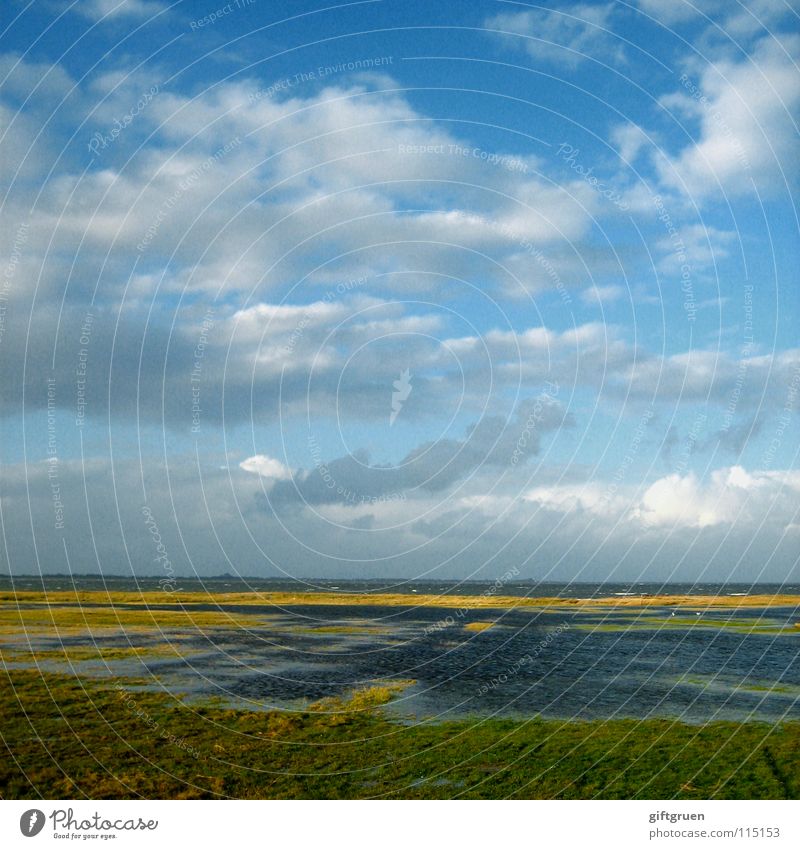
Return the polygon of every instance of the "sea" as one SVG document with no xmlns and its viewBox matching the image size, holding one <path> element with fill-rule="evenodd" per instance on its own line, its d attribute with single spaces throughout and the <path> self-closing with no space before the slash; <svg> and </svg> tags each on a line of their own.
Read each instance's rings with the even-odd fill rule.
<svg viewBox="0 0 800 849">
<path fill-rule="evenodd" d="M 367 580 L 303 578 L 263 578 L 222 575 L 210 577 L 175 577 L 172 590 L 189 592 L 289 592 L 296 593 L 337 592 L 354 595 L 392 593 L 451 595 L 484 595 L 489 594 L 520 597 L 593 598 L 609 596 L 632 596 L 666 594 L 703 595 L 800 594 L 800 583 L 618 582 L 552 582 L 514 578 L 506 580 L 503 575 L 492 581 L 472 580 L 436 581 L 432 580 L 372 579 Z M 135 577 L 110 575 L 54 575 L 0 576 L 0 591 L 16 590 L 20 591 L 65 590 L 76 588 L 80 590 L 143 591 L 164 591 L 164 576 Z"/>
</svg>

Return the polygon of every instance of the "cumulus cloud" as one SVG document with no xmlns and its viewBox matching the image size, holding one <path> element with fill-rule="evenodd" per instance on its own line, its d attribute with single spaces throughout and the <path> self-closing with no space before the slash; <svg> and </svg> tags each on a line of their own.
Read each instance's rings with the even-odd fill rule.
<svg viewBox="0 0 800 849">
<path fill-rule="evenodd" d="M 701 481 L 693 474 L 684 475 L 672 474 L 655 482 L 648 488 L 632 511 L 632 517 L 647 526 L 680 526 L 701 528 L 721 524 L 729 525 L 740 519 L 752 521 L 754 512 L 768 520 L 785 522 L 794 509 L 800 484 L 800 472 L 748 472 L 739 465 L 714 471 L 707 481 Z"/>
<path fill-rule="evenodd" d="M 701 68 L 689 67 L 681 77 L 682 85 L 676 92 L 662 97 L 661 103 L 674 114 L 679 122 L 700 127 L 698 140 L 686 145 L 674 155 L 663 153 L 657 162 L 663 184 L 698 198 L 717 196 L 720 192 L 733 196 L 752 193 L 754 181 L 760 193 L 774 193 L 786 188 L 796 176 L 796 117 L 800 94 L 796 63 L 800 52 L 800 36 L 769 35 L 758 41 L 750 55 L 740 59 L 722 58 Z"/>
<path fill-rule="evenodd" d="M 721 350 L 695 349 L 687 352 L 664 357 L 645 355 L 629 362 L 617 385 L 623 385 L 627 392 L 641 398 L 660 398 L 664 400 L 691 402 L 702 400 L 718 405 L 730 405 L 745 410 L 765 404 L 776 410 L 786 402 L 787 394 L 796 383 L 796 375 L 800 366 L 800 349 L 789 349 L 773 354 L 735 356 Z"/>
<path fill-rule="evenodd" d="M 643 488 L 629 484 L 622 486 L 592 482 L 581 484 L 562 484 L 531 488 L 525 495 L 525 500 L 555 512 L 583 516 L 588 523 L 595 517 L 615 520 L 619 526 L 628 525 L 644 530 L 655 528 L 706 528 L 719 525 L 731 527 L 736 523 L 752 528 L 765 521 L 783 530 L 796 512 L 797 493 L 800 488 L 800 473 L 793 471 L 747 471 L 740 465 L 715 470 L 702 480 L 694 473 L 671 473 Z"/>
</svg>

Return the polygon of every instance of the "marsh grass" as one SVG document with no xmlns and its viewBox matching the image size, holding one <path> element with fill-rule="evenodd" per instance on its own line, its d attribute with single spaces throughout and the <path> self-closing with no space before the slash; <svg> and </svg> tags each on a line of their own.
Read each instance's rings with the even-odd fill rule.
<svg viewBox="0 0 800 849">
<path fill-rule="evenodd" d="M 103 607 L 55 606 L 44 604 L 18 609 L 12 606 L 0 607 L 0 633 L 79 633 L 88 631 L 110 633 L 123 629 L 127 632 L 141 630 L 150 631 L 154 628 L 184 628 L 201 629 L 205 627 L 218 627 L 240 628 L 269 623 L 269 618 L 253 614 L 237 614 L 224 611 L 210 611 L 161 609 L 144 605 L 137 607 L 108 605 Z"/>
<path fill-rule="evenodd" d="M 132 634 L 132 644 L 119 646 L 111 646 L 99 644 L 89 645 L 71 645 L 63 644 L 53 648 L 33 648 L 25 646 L 6 646 L 0 649 L 0 656 L 9 661 L 23 662 L 28 661 L 33 663 L 59 661 L 73 662 L 92 661 L 105 661 L 159 658 L 185 658 L 199 652 L 182 645 L 168 642 L 152 643 L 146 641 L 136 642 L 135 638 L 142 635 Z"/>
<path fill-rule="evenodd" d="M 100 684 L 62 675 L 41 675 L 32 670 L 0 671 L 0 752 L 0 791 L 4 798 L 364 798 L 640 798 L 645 799 L 798 798 L 800 779 L 796 766 L 800 752 L 800 724 L 719 723 L 698 727 L 662 720 L 589 722 L 489 720 L 406 724 L 391 722 L 380 708 L 410 682 L 390 682 L 351 694 L 334 706 L 290 712 L 233 710 L 211 703 L 188 705 L 162 693 L 141 691 L 125 696 L 135 681 Z"/>
<path fill-rule="evenodd" d="M 681 606 L 693 609 L 785 606 L 800 608 L 800 595 L 702 596 L 674 595 L 669 594 L 630 597 L 574 598 L 495 596 L 477 595 L 473 596 L 383 593 L 310 592 L 304 593 L 274 592 L 218 593 L 176 591 L 165 595 L 158 602 L 176 605 L 216 604 L 289 606 L 302 605 L 435 607 L 481 609 L 490 608 L 598 608 L 615 609 Z M 0 604 L 5 603 L 15 608 L 19 604 L 58 604 L 141 605 L 145 608 L 153 599 L 153 593 L 91 590 L 83 590 L 0 592 Z"/>
<path fill-rule="evenodd" d="M 350 714 L 366 711 L 385 705 L 407 688 L 414 685 L 417 681 L 411 680 L 394 680 L 366 687 L 355 688 L 345 697 L 331 697 L 313 702 L 308 709 L 313 712 L 344 716 L 349 718 Z"/>
</svg>

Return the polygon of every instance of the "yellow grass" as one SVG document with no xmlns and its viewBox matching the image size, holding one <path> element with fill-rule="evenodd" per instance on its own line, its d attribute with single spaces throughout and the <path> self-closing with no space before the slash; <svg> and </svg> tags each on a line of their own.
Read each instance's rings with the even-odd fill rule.
<svg viewBox="0 0 800 849">
<path fill-rule="evenodd" d="M 493 622 L 471 622 L 464 625 L 464 630 L 472 632 L 482 632 L 491 628 L 496 624 Z"/>
<path fill-rule="evenodd" d="M 800 595 L 696 596 L 666 594 L 662 595 L 563 599 L 543 597 L 436 595 L 415 595 L 386 593 L 358 594 L 323 592 L 298 593 L 284 592 L 213 593 L 199 592 L 176 592 L 172 593 L 140 592 L 68 591 L 46 592 L 25 591 L 16 593 L 8 591 L 0 593 L 0 605 L 13 609 L 16 603 L 43 605 L 71 603 L 108 605 L 135 604 L 146 610 L 151 604 L 178 604 L 188 606 L 206 604 L 224 605 L 233 604 L 246 606 L 267 605 L 278 608 L 299 605 L 435 607 L 476 609 L 543 608 L 618 608 L 668 606 L 685 606 L 695 608 L 720 607 L 728 608 L 786 606 L 800 606 Z M 148 611 L 147 615 L 162 618 L 166 611 Z M 202 612 L 201 616 L 211 619 L 221 614 Z"/>
</svg>

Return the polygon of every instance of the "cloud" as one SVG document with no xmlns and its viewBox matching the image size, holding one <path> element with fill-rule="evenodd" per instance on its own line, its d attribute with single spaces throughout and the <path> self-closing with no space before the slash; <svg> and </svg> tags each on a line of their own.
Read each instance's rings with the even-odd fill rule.
<svg viewBox="0 0 800 849">
<path fill-rule="evenodd" d="M 165 10 L 168 6 L 154 0 L 81 0 L 81 2 L 74 4 L 72 8 L 88 18 L 97 21 L 103 20 L 107 21 L 119 18 L 150 18 Z"/>
<path fill-rule="evenodd" d="M 724 4 L 726 0 L 683 0 L 636 0 L 637 5 L 647 14 L 666 25 L 682 24 L 690 21 L 705 20 L 702 16 L 718 11 Z"/>
<path fill-rule="evenodd" d="M 465 142 L 412 107 L 403 97 L 374 90 L 366 84 L 319 87 L 276 97 L 257 97 L 259 80 L 222 83 L 195 96 L 160 90 L 86 166 L 87 142 L 129 113 L 153 77 L 116 71 L 103 73 L 81 97 L 74 121 L 87 118 L 77 164 L 65 153 L 56 172 L 46 180 L 53 159 L 28 156 L 30 186 L 17 180 L 2 211 L 1 238 L 10 255 L 20 221 L 27 220 L 24 251 L 6 295 L 10 310 L 30 317 L 30 326 L 7 323 L 3 367 L 4 413 L 19 411 L 23 373 L 29 382 L 28 403 L 35 408 L 44 403 L 37 371 L 22 365 L 52 361 L 61 386 L 71 386 L 81 326 L 88 310 L 95 315 L 90 357 L 93 402 L 86 416 L 162 418 L 171 424 L 188 422 L 186 380 L 206 304 L 215 314 L 203 364 L 203 420 L 220 423 L 224 384 L 226 414 L 233 422 L 258 411 L 276 417 L 281 376 L 286 403 L 304 398 L 303 379 L 315 368 L 312 408 L 323 413 L 334 409 L 336 382 L 349 354 L 378 337 L 402 339 L 410 360 L 422 368 L 413 401 L 434 400 L 431 345 L 423 336 L 445 337 L 462 328 L 448 312 L 392 305 L 420 292 L 430 303 L 464 295 L 461 280 L 473 281 L 473 290 L 505 292 L 516 259 L 522 293 L 555 289 L 556 283 L 530 255 L 529 248 L 559 250 L 565 239 L 581 239 L 590 227 L 595 195 L 580 179 L 557 187 L 534 172 L 534 158 L 525 158 L 527 171 L 510 171 L 472 156 L 408 152 L 432 144 L 443 150 Z M 374 360 L 350 366 L 341 398 L 359 401 L 367 415 L 384 415 L 380 398 L 383 362 Z M 13 123 L 23 151 L 51 115 L 45 108 Z M 110 393 L 102 384 L 114 350 L 112 410 L 100 406 Z M 16 72 L 27 86 L 43 69 L 23 64 Z M 61 391 L 55 403 L 74 410 L 74 393 Z M 435 376 L 443 386 L 457 364 L 453 360 Z M 431 186 L 447 186 L 432 201 Z M 40 201 L 30 214 L 32 195 Z"/>
<path fill-rule="evenodd" d="M 50 572 L 165 576 L 142 507 L 148 506 L 176 576 L 235 574 L 248 576 L 341 577 L 496 577 L 515 564 L 523 577 L 556 580 L 797 580 L 796 531 L 786 535 L 797 524 L 798 472 L 763 472 L 726 469 L 704 482 L 690 475 L 662 478 L 652 490 L 631 485 L 615 490 L 602 480 L 578 480 L 576 472 L 528 466 L 512 482 L 489 495 L 491 480 L 475 474 L 454 498 L 422 490 L 416 495 L 352 505 L 339 500 L 279 514 L 264 509 L 263 479 L 208 453 L 201 458 L 172 454 L 169 460 L 117 460 L 59 461 L 56 478 L 64 506 L 64 530 L 55 530 L 51 472 L 48 462 L 3 465 L 3 505 L 4 546 L 0 548 L 0 570 L 31 574 L 40 566 Z M 523 474 L 544 482 L 526 488 L 527 497 L 518 498 Z M 284 480 L 268 490 L 273 507 L 275 489 L 289 485 Z"/>
<path fill-rule="evenodd" d="M 759 35 L 773 30 L 781 24 L 792 20 L 792 13 L 797 11 L 797 0 L 749 0 L 746 4 L 738 2 L 732 3 L 725 0 L 635 0 L 641 10 L 666 26 L 680 28 L 699 25 L 707 28 L 704 34 L 706 38 L 712 37 L 721 38 L 725 36 L 738 39 Z"/>
<path fill-rule="evenodd" d="M 627 289 L 621 285 L 611 285 L 602 286 L 592 286 L 582 291 L 580 295 L 583 302 L 589 305 L 593 305 L 609 303 L 616 301 L 625 296 Z"/>
<path fill-rule="evenodd" d="M 629 364 L 628 369 L 615 375 L 617 385 L 636 397 L 658 399 L 672 402 L 701 400 L 718 405 L 732 406 L 744 410 L 762 406 L 776 410 L 787 404 L 787 393 L 797 382 L 797 375 L 800 368 L 800 349 L 792 349 L 756 356 L 743 355 L 739 357 L 720 350 L 696 349 L 664 357 L 644 354 Z"/>
<path fill-rule="evenodd" d="M 292 470 L 278 460 L 262 454 L 257 454 L 239 463 L 239 467 L 245 471 L 250 472 L 271 480 L 290 480 L 292 477 Z"/>
<path fill-rule="evenodd" d="M 672 280 L 681 280 L 682 285 L 691 286 L 694 280 L 715 280 L 714 270 L 718 269 L 720 261 L 728 256 L 730 245 L 736 241 L 736 233 L 718 228 L 704 222 L 675 229 L 675 233 L 656 240 L 655 245 L 662 254 L 656 265 L 657 270 Z"/>
<path fill-rule="evenodd" d="M 516 287 L 499 263 L 518 275 L 524 291 L 565 293 L 573 285 L 584 303 L 610 303 L 625 296 L 620 284 L 598 282 L 584 290 L 587 258 L 596 269 L 612 259 L 580 244 L 599 201 L 582 179 L 556 187 L 533 172 L 511 173 L 471 157 L 410 153 L 407 146 L 462 142 L 400 98 L 359 85 L 341 85 L 274 98 L 251 99 L 258 82 L 224 83 L 193 98 L 161 92 L 83 177 L 66 168 L 48 182 L 26 232 L 25 254 L 7 294 L 16 311 L 32 313 L 34 333 L 10 323 L 6 328 L 5 410 L 18 410 L 23 372 L 29 381 L 28 404 L 41 407 L 45 399 L 33 369 L 22 370 L 22 356 L 45 367 L 57 339 L 56 375 L 63 386 L 71 385 L 79 329 L 90 302 L 97 317 L 91 350 L 94 399 L 109 397 L 100 382 L 115 349 L 112 416 L 128 417 L 133 413 L 179 426 L 190 421 L 191 396 L 184 388 L 202 321 L 201 301 L 214 304 L 214 327 L 206 343 L 203 378 L 204 421 L 221 423 L 224 391 L 226 416 L 232 423 L 256 414 L 275 420 L 279 392 L 288 414 L 357 410 L 369 420 L 385 417 L 385 387 L 407 366 L 417 377 L 411 402 L 421 411 L 458 394 L 463 368 L 467 409 L 479 411 L 491 381 L 500 392 L 522 379 L 540 387 L 546 380 L 644 398 L 655 386 L 662 401 L 708 396 L 723 403 L 736 382 L 737 360 L 724 353 L 697 351 L 661 357 L 628 344 L 618 327 L 593 322 L 558 332 L 543 326 L 501 330 L 507 318 L 490 306 L 481 315 L 481 333 L 471 332 L 449 311 L 398 304 L 416 291 L 435 301 L 464 295 L 459 276 L 505 297 Z M 726 256 L 733 236 L 721 227 L 685 226 L 680 231 L 694 270 Z M 746 384 L 784 379 L 795 355 L 784 353 L 750 361 Z M 104 93 L 115 92 L 114 115 L 141 89 L 138 81 L 109 77 L 99 84 Z M 402 344 L 402 359 L 350 355 L 381 338 Z M 3 210 L 9 248 L 26 205 L 20 202 Z M 117 158 L 155 129 L 159 143 L 138 152 L 122 170 Z M 662 240 L 660 269 L 672 274 L 676 259 L 670 242 Z M 425 208 L 432 183 L 448 185 L 439 209 Z M 73 393 L 60 392 L 57 403 L 74 409 Z M 86 414 L 104 417 L 109 413 L 98 400 Z M 235 138 L 248 139 L 214 156 Z M 114 319 L 124 291 L 126 308 Z M 61 316 L 51 307 L 65 297 Z M 151 229 L 144 251 L 136 250 Z"/>
<path fill-rule="evenodd" d="M 691 68 L 681 77 L 682 89 L 661 98 L 662 105 L 673 113 L 679 123 L 690 122 L 686 131 L 692 134 L 691 124 L 696 122 L 700 129 L 698 138 L 673 155 L 663 152 L 657 156 L 656 163 L 663 184 L 699 199 L 724 194 L 734 196 L 753 193 L 753 182 L 760 194 L 774 194 L 786 188 L 796 176 L 796 117 L 800 99 L 800 82 L 796 63 L 800 54 L 800 35 L 765 37 L 758 41 L 750 55 L 741 60 L 723 59 L 707 65 L 693 74 Z"/>
<path fill-rule="evenodd" d="M 140 108 L 139 104 L 155 83 L 152 74 L 107 72 L 95 81 L 93 92 L 85 93 L 74 113 L 86 118 L 85 135 L 73 141 L 80 163 L 72 170 L 66 156 L 54 178 L 44 181 L 50 163 L 47 156 L 35 157 L 44 186 L 32 223 L 28 250 L 32 258 L 48 257 L 40 273 L 32 276 L 41 291 L 62 287 L 65 270 L 58 261 L 78 244 L 81 249 L 67 267 L 78 281 L 104 275 L 96 295 L 114 303 L 129 280 L 131 262 L 136 258 L 138 279 L 156 274 L 160 291 L 241 295 L 258 286 L 262 292 L 282 289 L 288 280 L 316 286 L 335 275 L 337 280 L 382 274 L 384 287 L 402 283 L 395 270 L 414 263 L 432 272 L 469 278 L 476 270 L 496 287 L 509 284 L 501 265 L 522 258 L 521 282 L 529 290 L 546 290 L 555 284 L 528 257 L 526 244 L 544 248 L 580 238 L 589 231 L 598 199 L 581 179 L 556 186 L 536 174 L 530 157 L 523 173 L 447 152 L 466 142 L 429 120 L 400 96 L 357 85 L 342 85 L 258 99 L 259 80 L 222 83 L 193 97 L 161 89 Z M 27 130 L 22 117 L 14 122 L 24 151 L 37 125 L 53 119 L 46 107 Z M 30 197 L 19 190 L 4 211 L 10 220 L 28 213 Z M 67 301 L 94 299 L 94 282 L 68 289 Z M 104 139 L 87 172 L 82 174 L 90 141 Z M 25 66 L 25 79 L 42 77 L 35 66 Z M 430 185 L 442 187 L 432 209 Z M 152 133 L 150 144 L 139 146 Z"/>
<path fill-rule="evenodd" d="M 594 483 L 584 483 L 582 484 L 561 484 L 553 486 L 537 486 L 526 492 L 524 496 L 525 501 L 559 513 L 572 514 L 578 514 L 582 513 L 588 516 L 613 516 L 616 511 L 616 504 L 609 496 L 608 491 L 602 484 Z"/>
<path fill-rule="evenodd" d="M 312 433 L 308 440 L 313 460 L 313 468 L 299 471 L 292 479 L 276 485 L 269 494 L 270 504 L 279 507 L 288 504 L 339 504 L 361 506 L 388 500 L 403 500 L 428 494 L 446 492 L 460 482 L 486 470 L 500 478 L 509 473 L 518 465 L 522 466 L 539 453 L 543 435 L 563 427 L 574 426 L 573 417 L 550 395 L 523 400 L 510 417 L 487 416 L 472 424 L 461 439 L 444 438 L 423 443 L 408 452 L 396 465 L 371 465 L 367 451 L 362 451 L 328 460 L 323 459 L 321 447 Z"/>
<path fill-rule="evenodd" d="M 573 67 L 590 58 L 624 60 L 624 54 L 611 29 L 614 6 L 610 3 L 593 5 L 587 4 L 577 4 L 554 10 L 544 10 L 504 13 L 488 18 L 483 25 L 490 31 L 499 31 L 509 43 L 519 46 L 535 59 Z"/>
<path fill-rule="evenodd" d="M 702 482 L 693 474 L 684 475 L 672 474 L 657 481 L 649 487 L 631 513 L 632 518 L 649 527 L 662 526 L 676 526 L 700 528 L 721 524 L 730 525 L 739 520 L 752 522 L 755 514 L 759 518 L 786 523 L 793 512 L 800 486 L 800 472 L 748 472 L 739 465 L 716 470 L 707 481 Z"/>
<path fill-rule="evenodd" d="M 611 141 L 616 146 L 620 159 L 631 167 L 642 149 L 654 143 L 652 135 L 647 133 L 639 125 L 629 122 L 613 127 L 610 134 Z"/>
<path fill-rule="evenodd" d="M 783 529 L 791 520 L 796 511 L 797 494 L 800 489 L 800 473 L 793 471 L 746 471 L 741 465 L 714 470 L 705 480 L 692 473 L 673 473 L 659 479 L 643 489 L 633 485 L 621 486 L 591 482 L 580 484 L 560 484 L 533 488 L 525 494 L 525 500 L 555 512 L 583 516 L 585 522 L 592 522 L 594 517 L 615 521 L 620 528 L 627 524 L 643 529 L 666 528 L 706 528 L 719 525 L 730 527 L 738 523 L 742 527 L 756 527 L 764 521 Z"/>
</svg>

